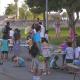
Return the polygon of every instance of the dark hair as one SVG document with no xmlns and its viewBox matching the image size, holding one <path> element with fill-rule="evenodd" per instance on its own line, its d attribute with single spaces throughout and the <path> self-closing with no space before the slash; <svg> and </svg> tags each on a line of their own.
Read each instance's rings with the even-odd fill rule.
<svg viewBox="0 0 80 80">
<path fill-rule="evenodd" d="M 46 30 L 45 33 L 48 33 L 48 30 Z"/>
<path fill-rule="evenodd" d="M 67 45 L 70 47 L 72 47 L 72 42 L 67 42 Z"/>
<path fill-rule="evenodd" d="M 45 39 L 47 38 L 42 38 L 41 40 L 42 44 L 44 42 L 48 43 L 49 42 Z"/>
<path fill-rule="evenodd" d="M 39 22 L 40 25 L 42 25 L 42 22 Z"/>
<path fill-rule="evenodd" d="M 41 19 L 37 18 L 37 22 L 38 21 Z"/>
<path fill-rule="evenodd" d="M 31 28 L 34 29 L 35 27 L 35 23 L 33 23 Z"/>
<path fill-rule="evenodd" d="M 10 22 L 5 23 L 8 25 L 10 25 Z"/>
<path fill-rule="evenodd" d="M 36 31 L 37 32 L 41 30 L 41 26 L 38 24 L 36 24 L 36 29 L 35 27 Z"/>
<path fill-rule="evenodd" d="M 29 52 L 30 53 L 32 57 L 36 57 L 40 52 L 38 47 L 36 43 L 34 41 L 33 44 L 30 49 Z"/>
<path fill-rule="evenodd" d="M 14 55 L 11 60 L 12 60 L 13 63 L 14 59 L 15 58 L 17 57 Z"/>
</svg>

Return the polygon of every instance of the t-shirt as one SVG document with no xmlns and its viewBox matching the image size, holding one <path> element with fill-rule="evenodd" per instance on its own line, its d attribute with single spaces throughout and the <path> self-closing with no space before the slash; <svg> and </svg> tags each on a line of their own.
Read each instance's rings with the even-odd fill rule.
<svg viewBox="0 0 80 80">
<path fill-rule="evenodd" d="M 18 62 L 19 66 L 24 66 L 25 62 L 23 58 L 19 57 L 18 58 Z"/>
<path fill-rule="evenodd" d="M 45 37 L 48 42 L 48 34 L 45 34 Z"/>
<path fill-rule="evenodd" d="M 41 26 L 41 30 L 40 34 L 41 38 L 43 38 L 45 33 L 45 27 L 44 29 L 43 25 L 39 25 Z"/>
<path fill-rule="evenodd" d="M 41 48 L 42 54 L 44 57 L 50 57 L 50 51 L 49 47 L 43 44 L 42 44 Z"/>
<path fill-rule="evenodd" d="M 11 30 L 10 29 L 9 36 L 13 37 L 14 36 L 14 32 L 15 31 Z"/>
<path fill-rule="evenodd" d="M 3 39 L 1 43 L 2 45 L 1 51 L 8 51 L 9 50 L 9 46 L 8 39 Z"/>
<path fill-rule="evenodd" d="M 74 57 L 74 51 L 72 47 L 67 47 L 65 51 L 66 55 L 66 59 L 73 59 Z"/>
<path fill-rule="evenodd" d="M 40 42 L 41 41 L 40 32 L 36 32 L 34 36 L 34 41 L 36 42 Z"/>
<path fill-rule="evenodd" d="M 77 60 L 80 56 L 80 47 L 77 47 L 75 50 L 75 57 Z"/>
</svg>

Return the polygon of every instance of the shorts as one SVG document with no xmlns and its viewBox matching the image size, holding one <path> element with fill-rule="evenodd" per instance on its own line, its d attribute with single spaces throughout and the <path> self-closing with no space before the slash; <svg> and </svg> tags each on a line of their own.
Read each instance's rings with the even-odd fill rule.
<svg viewBox="0 0 80 80">
<path fill-rule="evenodd" d="M 73 63 L 73 59 L 66 59 L 66 63 Z"/>
<path fill-rule="evenodd" d="M 2 51 L 2 54 L 8 54 L 8 51 Z"/>
<path fill-rule="evenodd" d="M 33 69 L 41 69 L 41 64 L 37 58 L 33 58 L 32 61 L 32 65 Z"/>
</svg>

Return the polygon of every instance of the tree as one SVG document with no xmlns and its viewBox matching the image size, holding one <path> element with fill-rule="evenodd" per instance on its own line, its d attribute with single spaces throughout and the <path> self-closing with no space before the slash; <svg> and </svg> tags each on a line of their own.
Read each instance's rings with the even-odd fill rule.
<svg viewBox="0 0 80 80">
<path fill-rule="evenodd" d="M 34 15 L 34 17 L 37 15 L 41 15 L 39 14 L 43 13 L 43 18 L 45 21 L 45 3 L 44 5 L 45 1 L 46 0 L 25 0 L 25 4 L 27 4 L 28 5 L 30 10 Z"/>
<path fill-rule="evenodd" d="M 69 21 L 68 19 L 69 28 L 71 29 L 72 34 L 71 37 L 72 35 L 74 40 L 75 36 L 75 27 L 76 23 L 79 18 L 80 2 L 80 0 L 75 0 L 77 1 L 73 0 L 48 0 L 48 7 L 49 7 L 48 11 L 54 11 L 52 10 L 56 11 L 60 11 L 61 13 L 62 9 L 62 8 L 66 9 L 68 16 Z M 36 7 L 37 8 L 41 8 L 42 9 L 41 12 L 44 10 L 45 10 L 45 1 L 47 0 L 26 0 L 25 2 L 28 4 L 30 8 Z M 75 20 L 74 13 L 75 11 L 77 15 L 77 17 Z"/>
<path fill-rule="evenodd" d="M 6 9 L 5 14 L 8 15 L 12 15 L 16 13 L 16 8 L 14 4 L 9 4 L 7 8 Z"/>
<path fill-rule="evenodd" d="M 19 8 L 19 19 L 26 19 L 25 16 L 25 12 L 23 8 L 21 8 L 23 7 Z"/>
</svg>

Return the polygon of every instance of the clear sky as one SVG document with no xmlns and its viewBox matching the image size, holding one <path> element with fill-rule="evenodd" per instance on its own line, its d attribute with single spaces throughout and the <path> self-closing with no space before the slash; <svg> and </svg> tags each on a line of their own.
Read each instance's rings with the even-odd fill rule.
<svg viewBox="0 0 80 80">
<path fill-rule="evenodd" d="M 13 3 L 14 3 L 14 0 L 0 0 L 0 15 L 4 15 L 5 11 L 6 8 L 8 4 Z M 20 5 L 21 7 L 21 4 L 25 1 L 23 0 L 18 0 L 19 7 Z"/>
</svg>

